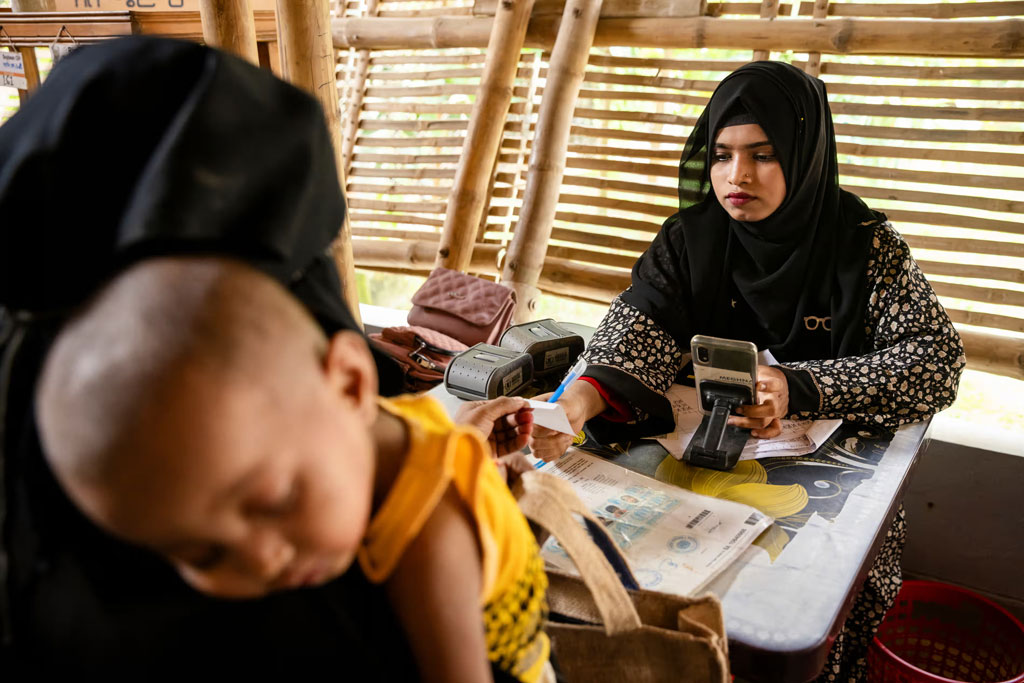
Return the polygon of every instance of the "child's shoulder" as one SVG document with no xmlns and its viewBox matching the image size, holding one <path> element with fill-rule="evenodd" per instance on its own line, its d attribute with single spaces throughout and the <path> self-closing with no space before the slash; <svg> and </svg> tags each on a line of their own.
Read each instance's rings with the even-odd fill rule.
<svg viewBox="0 0 1024 683">
<path fill-rule="evenodd" d="M 439 401 L 425 394 L 407 394 L 389 398 L 380 398 L 379 401 L 382 408 L 407 422 L 412 422 L 432 432 L 449 432 L 454 428 L 454 424 Z"/>
</svg>

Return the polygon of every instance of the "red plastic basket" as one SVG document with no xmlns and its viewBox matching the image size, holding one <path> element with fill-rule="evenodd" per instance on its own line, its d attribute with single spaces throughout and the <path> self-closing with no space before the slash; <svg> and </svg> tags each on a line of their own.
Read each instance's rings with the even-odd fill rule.
<svg viewBox="0 0 1024 683">
<path fill-rule="evenodd" d="M 920 683 L 974 682 L 979 683 L 1024 682 L 1024 626 L 1003 608 L 970 591 L 950 585 L 925 581 L 905 581 L 892 609 L 887 613 L 868 651 L 869 680 L 873 683 Z"/>
</svg>

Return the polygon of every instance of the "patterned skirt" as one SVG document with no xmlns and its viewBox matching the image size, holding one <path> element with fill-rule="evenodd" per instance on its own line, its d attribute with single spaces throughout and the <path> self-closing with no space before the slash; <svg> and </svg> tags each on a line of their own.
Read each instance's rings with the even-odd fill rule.
<svg viewBox="0 0 1024 683">
<path fill-rule="evenodd" d="M 906 526 L 904 509 L 901 504 L 876 559 L 868 574 L 863 587 L 829 653 L 826 665 L 815 683 L 859 683 L 867 680 L 866 659 L 868 646 L 873 638 L 884 615 L 893 605 L 902 583 L 901 559 L 906 537 Z"/>
</svg>

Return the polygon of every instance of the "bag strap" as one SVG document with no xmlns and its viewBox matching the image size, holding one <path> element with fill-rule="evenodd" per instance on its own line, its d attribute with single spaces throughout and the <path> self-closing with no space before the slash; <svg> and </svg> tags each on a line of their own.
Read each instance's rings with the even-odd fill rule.
<svg viewBox="0 0 1024 683">
<path fill-rule="evenodd" d="M 523 474 L 516 486 L 516 492 L 520 508 L 524 515 L 552 533 L 573 561 L 592 596 L 602 618 L 606 634 L 613 635 L 640 629 L 642 622 L 633 602 L 612 565 L 602 551 L 573 518 L 574 512 L 588 521 L 588 529 L 603 536 L 628 573 L 628 567 L 604 528 L 585 507 L 568 483 L 556 477 L 538 472 L 528 472 Z"/>
</svg>

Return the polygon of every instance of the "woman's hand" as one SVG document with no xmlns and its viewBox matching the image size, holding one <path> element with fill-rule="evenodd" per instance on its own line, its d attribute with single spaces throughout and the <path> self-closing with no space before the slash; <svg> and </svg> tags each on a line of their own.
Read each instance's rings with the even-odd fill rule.
<svg viewBox="0 0 1024 683">
<path fill-rule="evenodd" d="M 535 428 L 530 443 L 531 450 L 534 456 L 548 462 L 559 458 L 570 446 L 575 434 L 581 430 L 586 421 L 606 410 L 607 406 L 599 392 L 589 383 L 577 381 L 569 385 L 557 402 L 564 409 L 574 435 L 565 434 L 541 427 Z M 550 393 L 535 397 L 538 400 L 545 400 L 552 395 Z"/>
<path fill-rule="evenodd" d="M 473 426 L 483 434 L 491 445 L 494 458 L 516 453 L 526 446 L 533 430 L 533 419 L 532 410 L 524 398 L 506 396 L 491 400 L 467 402 L 461 405 L 455 415 L 454 422 L 458 424 Z"/>
<path fill-rule="evenodd" d="M 729 416 L 729 424 L 739 427 L 751 429 L 751 435 L 760 438 L 772 438 L 781 433 L 780 419 L 788 414 L 788 382 L 784 373 L 780 370 L 771 366 L 759 365 L 757 375 L 757 405 L 740 406 L 737 410 L 740 415 Z"/>
</svg>

